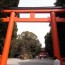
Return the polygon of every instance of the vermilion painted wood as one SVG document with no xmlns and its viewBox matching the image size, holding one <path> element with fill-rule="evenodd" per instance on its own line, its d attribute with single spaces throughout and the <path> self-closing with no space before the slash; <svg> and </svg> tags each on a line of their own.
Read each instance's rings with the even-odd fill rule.
<svg viewBox="0 0 65 65">
<path fill-rule="evenodd" d="M 9 9 L 3 10 L 0 12 L 7 13 L 11 13 L 11 16 L 6 18 L 2 18 L 3 21 L 5 22 L 9 22 L 8 28 L 5 41 L 4 47 L 2 55 L 1 64 L 0 65 L 6 65 L 7 60 L 9 51 L 10 43 L 12 35 L 13 25 L 14 27 L 14 22 L 19 22 L 17 21 L 22 22 L 35 22 L 33 21 L 38 22 L 51 22 L 52 29 L 52 33 L 53 45 L 54 52 L 54 56 L 56 56 L 61 60 L 60 52 L 59 47 L 59 43 L 57 29 L 56 22 L 60 22 L 58 21 L 63 22 L 65 21 L 65 18 L 59 18 L 55 16 L 56 11 L 57 12 L 62 13 L 60 12 L 65 12 L 65 8 L 59 8 L 53 7 L 55 8 L 38 8 L 40 9 L 36 8 L 31 8 L 30 10 L 30 8 L 16 9 Z M 50 16 L 52 17 L 44 18 L 35 18 L 35 13 L 50 13 Z M 15 13 L 30 13 L 30 18 L 21 18 L 15 17 Z M 13 11 L 13 12 L 12 13 L 12 11 Z"/>
<path fill-rule="evenodd" d="M 15 17 L 14 20 L 16 22 L 50 22 L 50 18 L 21 18 Z M 9 17 L 5 18 L 2 18 L 3 22 L 9 22 Z"/>
<path fill-rule="evenodd" d="M 59 42 L 57 29 L 56 19 L 55 12 L 51 12 L 51 19 L 52 23 L 51 21 L 52 31 L 52 38 L 53 44 L 54 56 L 55 56 L 59 59 L 61 60 L 60 50 L 59 46 Z"/>
<path fill-rule="evenodd" d="M 24 9 L 26 10 L 4 10 L 1 12 L 11 13 L 9 12 L 13 11 L 17 13 L 33 13 L 31 12 L 36 13 L 51 13 L 51 11 L 58 12 L 65 12 L 65 9 L 42 9 L 38 10 L 40 9 L 34 10 L 30 10 Z"/>
<path fill-rule="evenodd" d="M 50 17 L 46 18 L 31 18 L 33 19 L 29 18 L 21 18 L 15 17 L 14 20 L 14 22 L 51 22 L 51 18 Z M 56 22 L 64 22 L 65 20 L 65 18 L 62 18 L 56 17 Z M 9 22 L 9 17 L 5 18 L 0 18 L 4 21 L 2 22 Z"/>
<path fill-rule="evenodd" d="M 8 25 L 8 27 L 6 37 L 5 39 L 3 51 L 1 60 L 1 64 L 0 65 L 6 65 L 7 60 L 9 52 L 10 44 L 12 36 L 12 33 L 14 25 L 14 20 L 13 22 L 15 15 L 15 13 L 13 12 L 11 12 L 10 21 Z"/>
</svg>

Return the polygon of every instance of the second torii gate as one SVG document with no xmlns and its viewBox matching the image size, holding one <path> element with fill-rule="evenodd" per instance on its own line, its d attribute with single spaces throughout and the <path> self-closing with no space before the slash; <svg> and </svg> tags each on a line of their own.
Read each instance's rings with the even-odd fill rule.
<svg viewBox="0 0 65 65">
<path fill-rule="evenodd" d="M 8 56 L 10 45 L 12 34 L 13 29 L 14 25 L 14 22 L 50 22 L 52 27 L 52 38 L 53 44 L 54 56 L 55 56 L 59 57 L 57 58 L 60 59 L 61 62 L 61 57 L 60 53 L 59 42 L 58 37 L 57 26 L 56 22 L 61 22 L 65 21 L 65 18 L 62 18 L 56 17 L 55 13 L 56 15 L 57 12 L 62 13 L 60 12 L 65 12 L 65 8 L 59 7 L 23 7 L 19 8 L 21 7 L 17 7 L 13 8 L 13 7 L 9 9 L 6 9 L 0 12 L 9 13 L 11 13 L 10 17 L 2 18 L 3 22 L 8 22 L 8 27 L 6 37 L 4 44 L 3 52 L 2 53 L 1 64 L 0 65 L 6 65 L 6 64 L 8 57 Z M 35 18 L 35 14 L 37 13 L 50 13 L 50 17 L 46 18 Z M 30 18 L 19 18 L 15 16 L 17 13 L 29 13 L 30 14 Z"/>
</svg>

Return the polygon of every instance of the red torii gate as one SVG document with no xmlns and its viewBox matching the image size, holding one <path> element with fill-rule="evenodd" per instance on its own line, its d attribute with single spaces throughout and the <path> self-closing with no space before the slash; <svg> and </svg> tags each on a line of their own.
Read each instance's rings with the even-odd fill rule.
<svg viewBox="0 0 65 65">
<path fill-rule="evenodd" d="M 65 21 L 65 18 L 62 18 L 56 17 L 55 13 L 60 12 L 58 13 L 65 12 L 65 8 L 59 7 L 13 7 L 9 9 L 5 9 L 2 11 L 1 12 L 7 13 L 11 13 L 10 17 L 4 18 L 2 18 L 3 22 L 8 22 L 8 27 L 6 37 L 4 44 L 3 52 L 2 53 L 1 64 L 0 65 L 6 65 L 6 64 L 8 57 L 8 56 L 10 45 L 12 34 L 13 29 L 14 25 L 14 22 L 35 22 L 33 21 L 38 22 L 50 22 L 52 27 L 52 36 L 53 46 L 54 52 L 54 56 L 55 56 L 59 57 L 57 58 L 60 59 L 61 62 L 61 58 L 59 44 L 58 35 L 56 22 L 61 22 Z M 50 13 L 50 17 L 46 18 L 35 18 L 35 14 L 37 13 Z M 30 14 L 30 18 L 19 18 L 14 15 L 17 13 L 29 13 Z"/>
</svg>

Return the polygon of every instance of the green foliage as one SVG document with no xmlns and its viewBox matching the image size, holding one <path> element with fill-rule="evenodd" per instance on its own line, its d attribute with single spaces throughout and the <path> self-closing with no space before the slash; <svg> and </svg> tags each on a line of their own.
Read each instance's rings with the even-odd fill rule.
<svg viewBox="0 0 65 65">
<path fill-rule="evenodd" d="M 2 49 L 3 49 L 4 41 L 5 39 L 8 23 L 3 23 L 2 20 L 0 19 L 0 54 L 2 54 Z M 0 10 L 6 9 L 6 8 L 10 8 L 10 7 L 17 7 L 18 6 L 19 0 L 2 0 L 0 1 Z M 12 40 L 15 40 L 17 36 L 17 26 L 16 23 L 14 24 L 14 30 L 13 30 Z M 2 13 L 0 12 L 0 18 L 7 17 L 11 15 L 9 13 L 7 14 L 7 13 Z M 12 44 L 15 44 L 16 42 L 11 42 Z M 9 54 L 12 55 L 12 54 Z M 12 50 L 11 50 L 12 51 Z M 11 53 L 11 52 L 10 52 Z"/>
<path fill-rule="evenodd" d="M 59 42 L 60 49 L 61 57 L 65 57 L 65 51 L 64 53 L 65 49 L 65 23 L 61 22 L 63 23 L 57 23 L 57 28 L 58 32 Z M 45 36 L 45 40 L 46 48 L 45 46 L 46 50 L 47 52 L 48 50 L 49 55 L 53 57 L 53 50 L 52 46 L 53 48 L 52 43 L 52 39 L 51 32 L 50 32 Z M 65 7 L 65 0 L 57 0 L 55 4 L 57 6 Z M 65 13 L 63 12 L 61 13 L 56 13 L 56 16 L 59 17 L 64 18 L 65 17 Z"/>
<path fill-rule="evenodd" d="M 60 48 L 60 52 L 62 57 L 65 57 L 65 22 L 61 23 L 57 23 L 58 31 L 59 38 Z"/>
<path fill-rule="evenodd" d="M 3 9 L 13 7 L 17 7 L 19 2 L 19 0 L 1 0 L 0 3 L 0 9 Z"/>
<path fill-rule="evenodd" d="M 64 41 L 65 37 L 65 23 L 63 22 L 61 23 L 57 23 L 58 33 L 59 39 L 59 43 L 60 49 L 61 57 L 65 57 L 65 51 L 64 53 L 65 49 L 65 39 Z M 57 6 L 65 7 L 65 0 L 57 0 L 56 5 L 57 3 L 56 7 Z M 58 17 L 65 18 L 65 13 L 64 12 L 62 13 L 56 13 L 57 18 Z"/>
<path fill-rule="evenodd" d="M 0 54 L 2 54 L 3 47 L 4 43 L 4 40 L 6 35 L 7 27 L 7 23 L 2 23 L 4 22 L 0 21 Z"/>
<path fill-rule="evenodd" d="M 22 56 L 25 60 L 25 57 L 27 58 L 31 58 L 36 56 L 36 53 L 37 55 L 41 48 L 41 45 L 38 39 L 37 38 L 37 37 L 34 33 L 27 31 L 23 32 L 22 31 L 21 35 L 18 35 L 17 39 L 18 49 L 17 47 L 19 56 Z M 25 56 L 24 56 L 24 55 L 25 55 Z"/>
<path fill-rule="evenodd" d="M 54 53 L 53 55 L 53 48 L 52 39 L 51 30 L 50 32 L 46 34 L 45 39 L 45 49 L 48 53 L 50 57 L 53 57 Z"/>
<path fill-rule="evenodd" d="M 16 43 L 17 33 L 17 29 L 18 31 L 17 26 L 17 24 L 15 22 L 12 34 L 11 47 L 10 48 L 9 57 L 15 57 L 12 55 L 16 54 L 17 50 L 16 52 L 17 47 Z"/>
<path fill-rule="evenodd" d="M 65 0 L 57 0 L 55 4 L 57 6 L 65 6 Z"/>
<path fill-rule="evenodd" d="M 13 57 L 12 58 L 17 56 L 17 48 L 16 39 L 12 39 L 11 43 L 10 54 L 9 52 L 9 57 Z"/>
</svg>

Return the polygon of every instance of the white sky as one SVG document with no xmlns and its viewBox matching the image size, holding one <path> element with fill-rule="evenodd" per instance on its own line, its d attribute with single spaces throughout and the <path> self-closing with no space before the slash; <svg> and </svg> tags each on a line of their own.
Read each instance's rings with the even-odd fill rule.
<svg viewBox="0 0 65 65">
<path fill-rule="evenodd" d="M 22 22 L 24 23 L 17 23 L 18 32 L 16 33 L 18 34 L 22 33 L 24 31 L 28 31 L 32 32 L 36 34 L 39 40 L 42 45 L 42 47 L 45 47 L 45 43 L 43 42 L 45 42 L 44 37 L 50 30 L 49 23 L 37 23 L 39 22 L 35 23 L 37 22 L 33 23 L 29 22 L 31 23 L 27 22 L 27 23 Z M 17 7 L 39 7 L 50 6 L 54 6 L 53 3 L 57 0 L 20 0 L 19 6 Z M 44 14 L 39 14 L 39 13 L 35 15 L 36 18 L 40 17 L 38 18 L 43 17 L 41 18 L 45 17 L 49 17 L 51 15 L 47 14 L 46 15 Z M 20 14 L 20 18 L 26 17 L 24 18 L 29 18 L 31 16 L 28 14 Z"/>
</svg>

